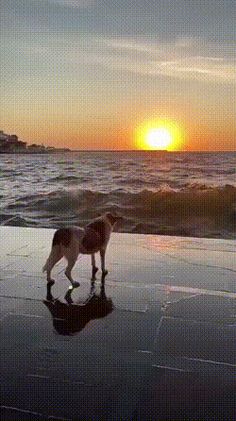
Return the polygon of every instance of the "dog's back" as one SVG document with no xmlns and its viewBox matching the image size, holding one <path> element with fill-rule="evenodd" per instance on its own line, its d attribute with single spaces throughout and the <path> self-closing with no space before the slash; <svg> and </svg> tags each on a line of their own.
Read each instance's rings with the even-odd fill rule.
<svg viewBox="0 0 236 421">
<path fill-rule="evenodd" d="M 65 248 L 75 247 L 76 244 L 79 249 L 79 252 L 83 254 L 90 254 L 96 252 L 100 250 L 106 246 L 109 240 L 112 229 L 112 226 L 105 216 L 96 219 L 87 225 L 83 228 L 77 227 L 60 228 L 55 232 L 52 243 L 52 247 L 58 246 L 62 246 Z"/>
</svg>

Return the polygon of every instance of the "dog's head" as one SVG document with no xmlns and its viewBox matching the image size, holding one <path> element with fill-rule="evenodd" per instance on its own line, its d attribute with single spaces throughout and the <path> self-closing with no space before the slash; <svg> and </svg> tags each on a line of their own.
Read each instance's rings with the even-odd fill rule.
<svg viewBox="0 0 236 421">
<path fill-rule="evenodd" d="M 118 222 L 123 220 L 124 219 L 120 216 L 115 215 L 109 212 L 108 211 L 105 215 L 106 217 L 109 221 L 112 226 L 113 226 Z"/>
</svg>

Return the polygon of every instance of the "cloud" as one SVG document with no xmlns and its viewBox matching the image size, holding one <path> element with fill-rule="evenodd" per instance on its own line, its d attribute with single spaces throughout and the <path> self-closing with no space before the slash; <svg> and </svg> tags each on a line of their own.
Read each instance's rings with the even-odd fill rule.
<svg viewBox="0 0 236 421">
<path fill-rule="evenodd" d="M 94 54 L 89 58 L 109 68 L 124 70 L 134 73 L 153 77 L 158 76 L 164 76 L 181 79 L 190 79 L 211 82 L 219 82 L 236 83 L 235 64 L 234 54 L 230 53 L 230 48 L 226 48 L 226 53 L 224 56 L 224 47 L 221 45 L 211 44 L 199 39 L 189 38 L 185 37 L 167 42 L 158 42 L 154 43 L 148 42 L 141 42 L 134 39 L 109 39 L 99 40 L 99 46 L 104 45 L 104 52 L 96 58 Z"/>
<path fill-rule="evenodd" d="M 77 67 L 84 70 L 97 66 L 121 73 L 125 72 L 151 78 L 165 77 L 187 81 L 192 80 L 202 82 L 236 84 L 235 63 L 235 45 L 211 43 L 201 39 L 175 39 L 167 41 L 159 41 L 151 42 L 143 39 L 129 38 L 112 38 L 82 35 L 74 32 L 70 37 L 70 43 L 63 33 L 49 40 L 48 37 L 38 39 L 31 43 L 21 40 L 20 48 L 18 43 L 15 48 L 20 56 L 24 55 L 25 61 L 32 62 L 32 66 L 39 62 L 52 69 L 56 67 L 75 74 Z"/>
<path fill-rule="evenodd" d="M 95 4 L 96 0 L 44 0 L 47 1 L 49 3 L 56 4 L 60 6 L 75 8 L 84 8 L 89 7 Z"/>
</svg>

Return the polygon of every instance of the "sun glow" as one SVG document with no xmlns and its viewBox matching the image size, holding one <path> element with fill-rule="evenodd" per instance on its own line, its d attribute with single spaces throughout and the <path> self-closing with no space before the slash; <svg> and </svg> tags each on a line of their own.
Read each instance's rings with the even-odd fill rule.
<svg viewBox="0 0 236 421">
<path fill-rule="evenodd" d="M 151 148 L 156 149 L 166 149 L 170 144 L 172 140 L 172 138 L 171 134 L 168 129 L 162 128 L 154 128 L 156 129 L 151 129 L 147 134 L 147 143 Z"/>
<path fill-rule="evenodd" d="M 167 120 L 159 120 L 157 121 L 151 121 L 145 122 L 140 126 L 136 130 L 136 146 L 138 149 L 149 150 L 165 150 L 169 151 L 174 150 L 180 150 L 183 142 L 183 132 L 180 128 L 175 122 Z"/>
</svg>

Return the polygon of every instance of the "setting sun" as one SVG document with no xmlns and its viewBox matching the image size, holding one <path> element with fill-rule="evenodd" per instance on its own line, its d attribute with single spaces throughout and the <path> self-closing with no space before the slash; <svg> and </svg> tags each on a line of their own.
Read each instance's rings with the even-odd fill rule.
<svg viewBox="0 0 236 421">
<path fill-rule="evenodd" d="M 179 150 L 182 148 L 183 138 L 183 132 L 177 124 L 176 122 L 167 120 L 156 120 L 154 121 L 147 121 L 138 127 L 135 134 L 136 138 L 136 148 L 144 150 L 165 150 L 169 151 L 174 150 Z"/>
<path fill-rule="evenodd" d="M 147 144 L 153 149 L 160 149 L 158 150 L 166 149 L 170 144 L 172 140 L 172 138 L 171 134 L 168 129 L 164 128 L 154 128 L 156 129 L 151 129 L 147 134 Z"/>
</svg>

